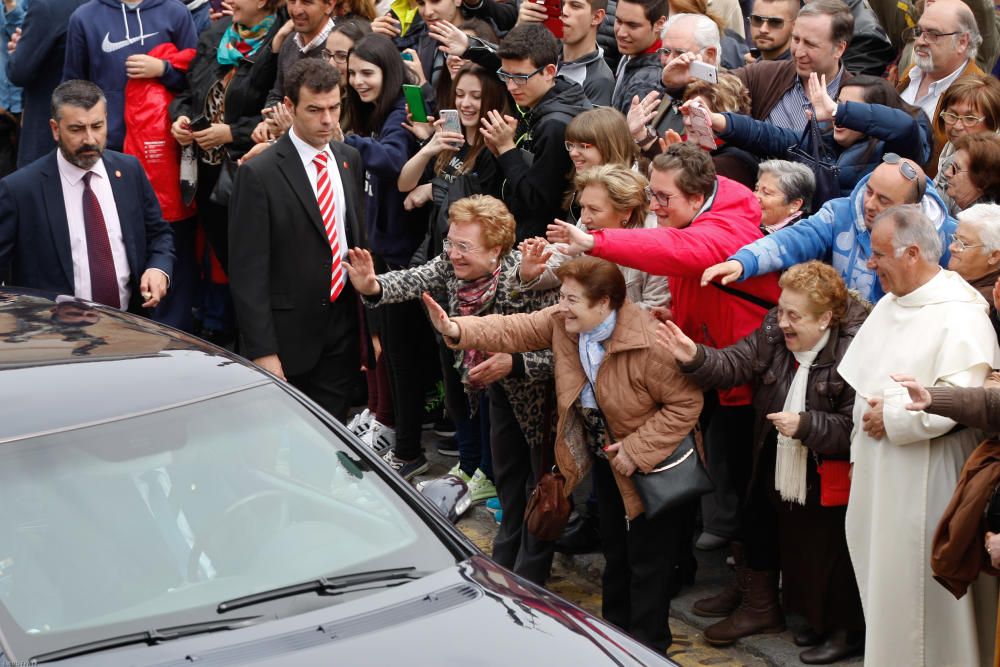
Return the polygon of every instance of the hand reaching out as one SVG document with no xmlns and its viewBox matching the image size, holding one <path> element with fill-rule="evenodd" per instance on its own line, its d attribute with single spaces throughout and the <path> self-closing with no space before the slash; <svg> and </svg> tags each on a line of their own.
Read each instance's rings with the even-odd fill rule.
<svg viewBox="0 0 1000 667">
<path fill-rule="evenodd" d="M 932 403 L 932 397 L 929 391 L 917 381 L 913 376 L 904 374 L 891 374 L 891 378 L 906 388 L 909 394 L 911 401 L 906 407 L 907 410 L 914 411 L 922 411 L 929 407 Z"/>
<path fill-rule="evenodd" d="M 701 280 L 701 286 L 707 286 L 709 283 L 718 278 L 721 285 L 726 285 L 740 278 L 743 272 L 742 264 L 738 261 L 734 260 L 730 260 L 709 267 L 704 271 Z"/>
<path fill-rule="evenodd" d="M 348 263 L 344 265 L 347 270 L 352 285 L 357 292 L 366 296 L 371 296 L 381 293 L 381 288 L 376 278 L 372 257 L 368 250 L 361 248 L 353 248 L 348 250 Z"/>
<path fill-rule="evenodd" d="M 523 283 L 529 283 L 543 274 L 547 267 L 547 262 L 552 256 L 552 251 L 545 240 L 540 238 L 530 238 L 521 243 L 521 262 L 519 272 L 520 278 Z"/>
<path fill-rule="evenodd" d="M 422 299 L 428 310 L 430 320 L 435 329 L 445 337 L 456 339 L 460 337 L 461 333 L 458 324 L 451 320 L 449 316 L 433 298 L 425 291 L 422 295 Z"/>
<path fill-rule="evenodd" d="M 561 244 L 566 245 L 565 254 L 572 255 L 579 255 L 588 252 L 593 249 L 594 245 L 593 235 L 571 224 L 556 219 L 547 228 L 547 240 L 553 244 Z"/>
<path fill-rule="evenodd" d="M 690 363 L 695 357 L 697 353 L 697 344 L 692 340 L 672 321 L 666 321 L 657 325 L 656 330 L 657 339 L 664 348 L 680 363 Z"/>
<path fill-rule="evenodd" d="M 468 49 L 470 42 L 468 35 L 456 26 L 444 20 L 432 21 L 428 26 L 428 34 L 434 39 L 440 43 L 438 49 L 447 54 L 462 57 Z"/>
<path fill-rule="evenodd" d="M 809 77 L 808 86 L 808 93 L 813 110 L 815 120 L 819 122 L 823 122 L 832 120 L 836 114 L 837 104 L 828 94 L 825 74 L 818 77 L 816 73 L 812 72 Z"/>
</svg>

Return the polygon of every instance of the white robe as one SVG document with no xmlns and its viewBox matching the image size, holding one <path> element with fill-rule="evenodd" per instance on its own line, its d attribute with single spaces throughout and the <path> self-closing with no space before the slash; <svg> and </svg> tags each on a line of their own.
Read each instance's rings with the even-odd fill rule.
<svg viewBox="0 0 1000 667">
<path fill-rule="evenodd" d="M 846 522 L 847 541 L 858 582 L 866 620 L 865 664 L 874 667 L 972 667 L 992 664 L 998 586 L 994 577 L 981 576 L 958 601 L 931 577 L 930 548 L 935 528 L 954 491 L 963 464 L 980 438 L 971 428 L 948 435 L 956 423 L 946 418 L 906 410 L 908 392 L 889 377 L 892 372 L 912 375 L 924 385 L 981 386 L 988 373 L 1000 363 L 1000 352 L 988 315 L 988 305 L 979 293 L 953 272 L 941 270 L 932 280 L 906 296 L 887 295 L 878 303 L 858 333 L 837 370 L 857 392 L 851 450 L 853 473 Z M 866 399 L 883 397 L 886 436 L 875 441 L 862 430 L 862 415 L 870 409 Z"/>
</svg>

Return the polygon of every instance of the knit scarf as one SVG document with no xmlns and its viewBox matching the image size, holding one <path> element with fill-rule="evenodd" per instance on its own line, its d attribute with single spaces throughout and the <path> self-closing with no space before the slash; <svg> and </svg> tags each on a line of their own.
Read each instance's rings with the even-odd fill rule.
<svg viewBox="0 0 1000 667">
<path fill-rule="evenodd" d="M 500 263 L 492 273 L 472 281 L 462 281 L 457 290 L 458 312 L 460 316 L 478 315 L 490 309 L 494 303 L 498 286 L 502 263 Z M 468 380 L 468 371 L 491 356 L 484 351 L 471 349 L 464 352 L 462 362 L 462 381 L 475 389 L 482 389 L 484 385 Z"/>
<path fill-rule="evenodd" d="M 276 19 L 273 14 L 266 17 L 256 25 L 248 27 L 241 24 L 233 23 L 227 28 L 220 41 L 217 51 L 217 60 L 220 65 L 229 66 L 235 66 L 244 58 L 248 58 L 253 55 L 264 42 Z"/>
<path fill-rule="evenodd" d="M 604 342 L 609 339 L 615 329 L 617 317 L 617 311 L 612 310 L 610 314 L 599 324 L 591 330 L 580 334 L 578 345 L 581 364 L 588 380 L 582 391 L 580 398 L 581 405 L 585 408 L 598 408 L 594 389 L 597 373 L 605 355 Z"/>
<path fill-rule="evenodd" d="M 775 473 L 775 489 L 780 493 L 782 500 L 804 505 L 806 500 L 806 482 L 808 454 L 807 448 L 798 440 L 779 433 L 777 437 L 777 455 Z M 805 410 L 805 402 L 808 384 L 809 371 L 817 356 L 827 344 L 831 331 L 825 331 L 822 337 L 812 349 L 802 352 L 792 352 L 799 365 L 794 376 L 784 403 L 783 411 L 798 414 Z"/>
</svg>

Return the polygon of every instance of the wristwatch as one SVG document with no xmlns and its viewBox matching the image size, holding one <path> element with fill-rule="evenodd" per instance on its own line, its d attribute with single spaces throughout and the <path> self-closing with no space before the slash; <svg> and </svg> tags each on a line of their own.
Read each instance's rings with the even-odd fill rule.
<svg viewBox="0 0 1000 667">
<path fill-rule="evenodd" d="M 645 136 L 640 140 L 636 141 L 636 143 L 640 148 L 644 149 L 654 142 L 658 137 L 657 133 L 651 126 L 647 125 L 645 128 L 646 132 Z"/>
</svg>

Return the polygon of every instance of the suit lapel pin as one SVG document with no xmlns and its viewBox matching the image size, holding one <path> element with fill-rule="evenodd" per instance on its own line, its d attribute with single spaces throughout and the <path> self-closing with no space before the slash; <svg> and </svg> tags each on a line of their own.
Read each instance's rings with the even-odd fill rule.
<svg viewBox="0 0 1000 667">
<path fill-rule="evenodd" d="M 349 169 L 348 163 L 349 162 L 345 161 L 343 163 L 344 170 Z"/>
<path fill-rule="evenodd" d="M 120 170 L 116 170 L 115 173 L 116 178 L 121 178 L 122 176 L 122 174 Z"/>
</svg>

